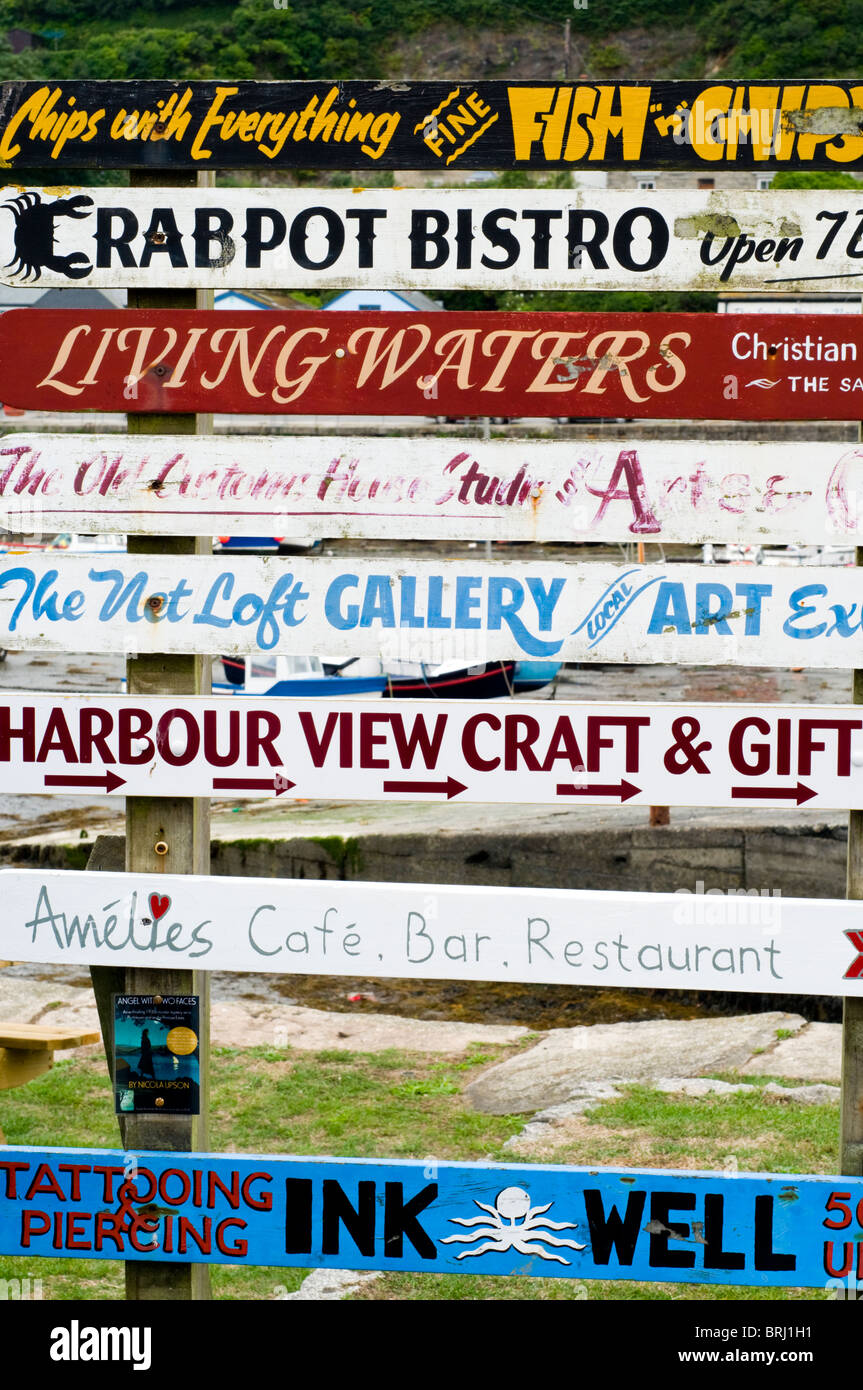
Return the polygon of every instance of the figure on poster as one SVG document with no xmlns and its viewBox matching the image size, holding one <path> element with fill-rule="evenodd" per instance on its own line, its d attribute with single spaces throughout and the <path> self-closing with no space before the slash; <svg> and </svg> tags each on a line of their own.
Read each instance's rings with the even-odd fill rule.
<svg viewBox="0 0 863 1390">
<path fill-rule="evenodd" d="M 152 1047 L 149 1036 L 149 1032 L 148 1028 L 143 1028 L 141 1036 L 140 1055 L 138 1071 L 142 1075 L 147 1075 L 155 1079 L 155 1073 L 153 1064 Z"/>
</svg>

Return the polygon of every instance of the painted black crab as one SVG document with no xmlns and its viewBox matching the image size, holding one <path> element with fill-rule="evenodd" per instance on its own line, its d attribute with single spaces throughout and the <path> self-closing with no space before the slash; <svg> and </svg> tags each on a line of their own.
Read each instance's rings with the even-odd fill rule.
<svg viewBox="0 0 863 1390">
<path fill-rule="evenodd" d="M 64 216 L 79 219 L 88 216 L 93 203 L 91 196 L 81 194 L 59 199 L 46 204 L 38 192 L 29 190 L 2 204 L 12 212 L 15 219 L 14 243 L 15 255 L 5 268 L 23 279 L 40 279 L 42 270 L 46 268 L 72 279 L 81 279 L 90 273 L 92 266 L 85 253 L 77 251 L 64 256 L 56 254 L 54 248 L 54 225 L 57 217 Z"/>
</svg>

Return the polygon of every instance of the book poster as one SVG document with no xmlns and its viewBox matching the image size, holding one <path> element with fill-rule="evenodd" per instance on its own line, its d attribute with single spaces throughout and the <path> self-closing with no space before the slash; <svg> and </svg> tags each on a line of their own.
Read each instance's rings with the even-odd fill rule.
<svg viewBox="0 0 863 1390">
<path fill-rule="evenodd" d="M 199 1114 L 199 996 L 114 995 L 115 1109 L 117 1113 L 133 1112 Z"/>
</svg>

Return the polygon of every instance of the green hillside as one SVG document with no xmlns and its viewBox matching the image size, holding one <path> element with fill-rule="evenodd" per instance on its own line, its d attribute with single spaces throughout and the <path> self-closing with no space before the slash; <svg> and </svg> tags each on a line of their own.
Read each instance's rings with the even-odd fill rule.
<svg viewBox="0 0 863 1390">
<path fill-rule="evenodd" d="M 744 7 L 734 0 L 589 0 L 585 9 L 575 9 L 571 0 L 513 0 L 505 7 L 496 0 L 404 0 L 396 6 L 389 0 L 293 0 L 283 9 L 271 0 L 189 5 L 178 0 L 93 0 L 0 0 L 0 33 L 19 27 L 38 34 L 40 46 L 15 55 L 5 43 L 0 51 L 0 78 L 190 78 L 445 77 L 552 77 L 562 75 L 564 21 L 572 20 L 572 73 L 592 77 L 699 77 L 733 73 L 747 77 L 850 76 L 863 59 L 863 0 L 750 0 Z"/>
</svg>

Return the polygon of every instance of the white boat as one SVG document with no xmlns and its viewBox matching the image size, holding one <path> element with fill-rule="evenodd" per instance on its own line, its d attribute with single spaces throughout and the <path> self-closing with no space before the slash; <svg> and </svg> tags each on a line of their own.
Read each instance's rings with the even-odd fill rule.
<svg viewBox="0 0 863 1390">
<path fill-rule="evenodd" d="M 789 566 L 850 566 L 855 564 L 855 550 L 853 545 L 787 545 L 767 549 L 758 545 L 727 544 L 720 546 L 708 543 L 702 547 L 702 559 L 705 564 L 744 563 Z"/>
<path fill-rule="evenodd" d="M 367 676 L 327 673 L 319 656 L 297 656 L 263 653 L 247 659 L 222 656 L 221 662 L 226 680 L 213 682 L 214 692 L 245 695 L 293 696 L 303 698 L 322 696 L 341 697 L 382 698 L 387 683 L 382 675 Z"/>
<path fill-rule="evenodd" d="M 117 533 L 94 534 L 58 533 L 44 548 L 49 552 L 61 551 L 72 554 L 106 556 L 104 555 L 126 554 L 126 535 Z"/>
</svg>

